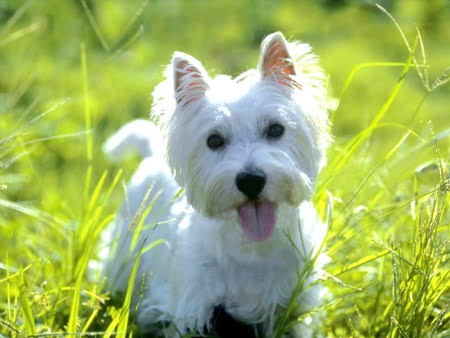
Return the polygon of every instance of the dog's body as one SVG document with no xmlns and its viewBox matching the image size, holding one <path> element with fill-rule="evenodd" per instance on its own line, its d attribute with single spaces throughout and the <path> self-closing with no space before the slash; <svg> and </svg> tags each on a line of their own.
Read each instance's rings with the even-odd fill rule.
<svg viewBox="0 0 450 338">
<path fill-rule="evenodd" d="M 219 332 L 213 321 L 217 308 L 223 309 L 232 318 L 254 326 L 254 336 L 269 336 L 273 334 L 277 313 L 288 305 L 296 288 L 303 286 L 297 298 L 296 314 L 306 313 L 318 304 L 319 288 L 309 284 L 318 277 L 310 265 L 323 240 L 326 231 L 310 201 L 315 180 L 325 160 L 325 150 L 330 141 L 323 83 L 323 75 L 306 44 L 288 44 L 280 33 L 274 33 L 263 42 L 259 69 L 247 72 L 235 80 L 221 75 L 211 80 L 197 60 L 180 52 L 175 54 L 166 81 L 156 87 L 152 115 L 159 115 L 167 131 L 167 165 L 161 150 L 163 142 L 155 125 L 145 121 L 136 121 L 124 127 L 106 143 L 106 152 L 117 158 L 128 147 L 135 145 L 145 158 L 132 178 L 127 191 L 127 198 L 117 220 L 117 247 L 105 270 L 109 288 L 114 292 L 125 292 L 136 254 L 142 253 L 133 298 L 138 323 L 144 331 L 151 331 L 157 322 L 171 322 L 178 332 Z M 293 330 L 305 337 L 310 329 L 303 323 Z M 165 244 L 148 247 L 161 238 Z M 186 192 L 175 200 L 182 186 Z M 143 230 L 139 218 L 145 219 Z"/>
</svg>

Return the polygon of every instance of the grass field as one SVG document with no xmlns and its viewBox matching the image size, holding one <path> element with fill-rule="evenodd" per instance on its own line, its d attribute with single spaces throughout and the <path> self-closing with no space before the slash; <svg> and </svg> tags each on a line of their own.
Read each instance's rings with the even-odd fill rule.
<svg viewBox="0 0 450 338">
<path fill-rule="evenodd" d="M 128 304 L 111 304 L 99 281 L 98 252 L 105 244 L 100 241 L 101 231 L 111 222 L 123 196 L 123 186 L 140 159 L 132 158 L 120 165 L 109 165 L 101 151 L 102 142 L 119 127 L 131 119 L 148 117 L 150 103 L 149 94 L 162 77 L 163 65 L 168 63 L 174 50 L 184 51 L 202 60 L 213 73 L 237 74 L 256 65 L 261 38 L 278 29 L 287 36 L 311 43 L 329 75 L 330 111 L 335 139 L 327 166 L 320 176 L 315 197 L 317 208 L 330 227 L 325 249 L 331 260 L 326 269 L 328 277 L 322 283 L 330 290 L 330 297 L 324 301 L 323 333 L 328 337 L 450 337 L 450 178 L 448 164 L 450 160 L 450 4 L 444 0 L 413 0 L 381 1 L 395 18 L 396 22 L 369 1 L 260 1 L 254 0 L 196 1 L 42 0 L 28 1 L 0 0 L 0 337 L 93 336 L 136 336 L 135 327 L 128 319 Z"/>
</svg>

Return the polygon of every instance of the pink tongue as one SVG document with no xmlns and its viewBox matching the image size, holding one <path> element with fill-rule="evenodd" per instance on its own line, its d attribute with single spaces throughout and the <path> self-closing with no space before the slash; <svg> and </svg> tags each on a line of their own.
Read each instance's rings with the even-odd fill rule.
<svg viewBox="0 0 450 338">
<path fill-rule="evenodd" d="M 261 203 L 251 202 L 239 208 L 239 216 L 241 227 L 248 238 L 253 241 L 261 242 L 270 238 L 275 226 L 276 217 L 275 213 L 276 209 L 274 204 L 267 202 Z"/>
</svg>

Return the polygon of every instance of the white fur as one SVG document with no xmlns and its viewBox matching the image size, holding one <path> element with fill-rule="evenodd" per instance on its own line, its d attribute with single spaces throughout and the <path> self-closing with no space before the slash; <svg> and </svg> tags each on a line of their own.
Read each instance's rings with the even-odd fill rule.
<svg viewBox="0 0 450 338">
<path fill-rule="evenodd" d="M 166 73 L 167 79 L 155 89 L 152 114 L 159 119 L 167 135 L 167 163 L 158 151 L 140 151 L 146 156 L 129 183 L 126 199 L 116 222 L 117 247 L 105 270 L 108 288 L 115 292 L 125 292 L 135 257 L 140 250 L 160 238 L 166 242 L 143 253 L 134 292 L 132 310 L 139 303 L 136 313 L 138 323 L 144 331 L 149 331 L 157 321 L 171 321 L 181 333 L 209 328 L 214 306 L 222 304 L 233 317 L 248 323 L 263 322 L 265 335 L 270 336 L 273 331 L 275 313 L 288 304 L 298 280 L 300 272 L 322 243 L 326 230 L 318 218 L 310 200 L 318 172 L 325 163 L 326 148 L 330 142 L 328 120 L 325 104 L 324 76 L 307 44 L 287 43 L 281 33 L 274 33 L 263 41 L 259 69 L 247 72 L 235 79 L 221 75 L 211 80 L 199 61 L 183 53 L 176 53 Z M 247 168 L 262 170 L 268 178 L 260 197 L 277 205 L 277 222 L 272 236 L 264 242 L 251 242 L 244 234 L 239 224 L 237 209 L 247 199 L 236 187 L 235 176 Z M 126 126 L 108 141 L 105 150 L 114 157 L 134 143 L 139 148 L 149 149 L 161 143 L 159 134 L 143 120 Z M 319 288 L 306 286 L 299 298 L 298 313 L 306 312 L 318 304 Z M 277 140 L 268 140 L 264 133 L 270 123 L 278 123 L 286 127 L 283 137 Z M 211 133 L 220 133 L 227 143 L 223 149 L 214 151 L 207 147 L 206 140 Z M 304 337 L 309 330 L 305 324 L 294 331 Z M 307 279 L 307 285 L 318 277 L 314 271 Z M 173 201 L 182 186 L 186 194 Z M 147 205 L 153 205 L 148 216 L 142 212 Z M 140 227 L 137 215 L 145 217 L 144 225 Z M 143 291 L 141 285 L 146 276 L 149 282 Z M 137 228 L 140 232 L 136 242 L 132 236 Z"/>
</svg>

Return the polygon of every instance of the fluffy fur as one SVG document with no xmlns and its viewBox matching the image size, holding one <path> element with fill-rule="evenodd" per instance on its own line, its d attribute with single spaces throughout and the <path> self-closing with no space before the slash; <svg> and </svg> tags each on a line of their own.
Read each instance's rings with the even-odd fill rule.
<svg viewBox="0 0 450 338">
<path fill-rule="evenodd" d="M 215 307 L 220 306 L 234 319 L 255 325 L 255 335 L 271 337 L 277 312 L 286 307 L 298 282 L 299 275 L 322 243 L 326 230 L 318 218 L 311 202 L 312 191 L 319 171 L 325 163 L 326 149 L 330 142 L 328 117 L 325 107 L 324 75 L 308 44 L 288 43 L 280 32 L 268 36 L 262 43 L 260 61 L 257 69 L 248 71 L 235 79 L 222 75 L 210 78 L 200 62 L 187 54 L 176 52 L 166 72 L 166 80 L 157 86 L 153 94 L 152 118 L 158 118 L 166 137 L 162 139 L 156 127 L 150 122 L 139 120 L 125 126 L 106 143 L 105 150 L 115 158 L 119 157 L 134 146 L 145 157 L 128 185 L 125 201 L 116 221 L 115 248 L 105 270 L 108 288 L 114 293 L 123 293 L 127 288 L 129 276 L 137 253 L 143 253 L 135 285 L 132 309 L 142 330 L 151 331 L 157 322 L 170 322 L 180 333 L 214 331 L 213 315 Z M 244 234 L 241 216 L 238 211 L 246 204 L 265 202 L 276 210 L 276 220 L 272 235 L 262 241 L 254 241 Z M 264 173 L 265 185 L 255 200 L 250 198 L 237 187 L 237 174 L 256 171 Z M 307 276 L 304 289 L 298 297 L 298 313 L 305 313 L 318 304 L 320 289 L 309 285 L 317 276 L 318 267 Z M 224 143 L 220 149 L 210 149 L 207 144 L 210 135 L 220 135 Z M 285 129 L 281 137 L 269 138 L 268 129 L 272 124 L 280 124 Z M 291 332 L 304 337 L 312 330 L 303 322 Z M 163 239 L 164 243 L 148 249 L 153 241 Z M 167 162 L 162 153 L 161 146 L 167 149 Z M 184 194 L 179 194 L 180 187 L 184 189 Z"/>
</svg>

